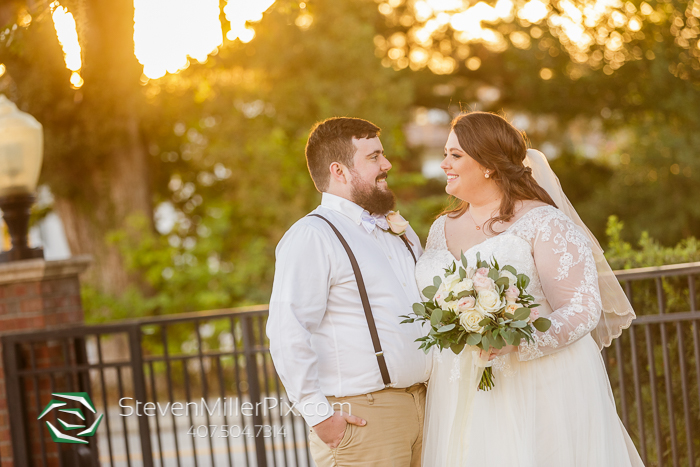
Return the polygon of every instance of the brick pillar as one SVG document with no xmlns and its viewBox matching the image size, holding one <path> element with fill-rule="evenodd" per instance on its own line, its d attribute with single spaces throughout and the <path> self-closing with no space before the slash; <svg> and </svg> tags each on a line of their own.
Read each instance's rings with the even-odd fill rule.
<svg viewBox="0 0 700 467">
<path fill-rule="evenodd" d="M 80 256 L 71 259 L 58 261 L 46 261 L 38 259 L 0 263 L 0 334 L 48 329 L 82 323 L 84 319 L 80 296 L 79 274 L 83 272 L 91 262 L 91 258 L 87 256 Z M 13 461 L 7 404 L 16 404 L 20 401 L 7 400 L 2 354 L 2 349 L 0 345 L 0 459 L 3 467 L 17 467 Z M 39 360 L 47 359 L 48 355 L 40 355 Z"/>
</svg>

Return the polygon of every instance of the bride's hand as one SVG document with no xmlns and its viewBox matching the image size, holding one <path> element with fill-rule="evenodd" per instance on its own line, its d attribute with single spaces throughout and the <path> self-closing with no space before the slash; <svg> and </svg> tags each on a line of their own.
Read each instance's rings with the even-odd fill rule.
<svg viewBox="0 0 700 467">
<path fill-rule="evenodd" d="M 490 351 L 489 357 L 489 361 L 490 361 L 496 358 L 496 357 L 505 355 L 509 353 L 515 352 L 518 350 L 518 346 L 508 345 L 500 349 L 491 348 Z"/>
</svg>

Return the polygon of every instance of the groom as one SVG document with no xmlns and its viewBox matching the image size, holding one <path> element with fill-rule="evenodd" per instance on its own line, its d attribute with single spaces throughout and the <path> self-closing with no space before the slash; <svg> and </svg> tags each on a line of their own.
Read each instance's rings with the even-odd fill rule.
<svg viewBox="0 0 700 467">
<path fill-rule="evenodd" d="M 332 118 L 314 125 L 306 147 L 307 164 L 315 186 L 322 194 L 321 206 L 294 224 L 281 240 L 276 251 L 276 267 L 267 328 L 272 358 L 290 399 L 312 429 L 309 436 L 312 456 L 319 467 L 382 466 L 420 466 L 426 381 L 431 370 L 431 359 L 418 349 L 415 339 L 423 335 L 419 324 L 400 324 L 400 316 L 411 312 L 412 304 L 421 300 L 414 276 L 415 262 L 422 252 L 418 237 L 397 214 L 385 218 L 395 205 L 395 198 L 387 183 L 387 174 L 392 166 L 385 156 L 379 137 L 380 129 L 370 122 L 355 118 Z"/>
</svg>

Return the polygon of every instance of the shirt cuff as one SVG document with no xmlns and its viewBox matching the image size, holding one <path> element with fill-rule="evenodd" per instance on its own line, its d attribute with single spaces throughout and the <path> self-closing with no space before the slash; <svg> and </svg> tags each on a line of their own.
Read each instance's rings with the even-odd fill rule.
<svg viewBox="0 0 700 467">
<path fill-rule="evenodd" d="M 294 408 L 299 411 L 306 422 L 311 427 L 312 427 L 331 417 L 334 413 L 334 409 L 325 396 L 321 393 L 317 393 L 296 404 Z"/>
</svg>

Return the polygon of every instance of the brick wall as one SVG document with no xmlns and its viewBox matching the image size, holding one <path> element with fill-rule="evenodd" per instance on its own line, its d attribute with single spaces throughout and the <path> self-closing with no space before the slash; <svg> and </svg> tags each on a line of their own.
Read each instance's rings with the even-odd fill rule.
<svg viewBox="0 0 700 467">
<path fill-rule="evenodd" d="M 0 264 L 0 334 L 54 328 L 83 322 L 83 312 L 80 296 L 79 272 L 85 269 L 89 263 L 89 259 L 77 258 L 72 260 L 49 262 L 34 260 Z M 13 459 L 8 412 L 8 404 L 16 404 L 20 401 L 7 401 L 6 396 L 4 362 L 0 345 L 0 462 L 2 467 L 16 467 Z M 51 365 L 59 349 L 35 347 L 36 364 L 39 368 Z M 46 448 L 54 444 L 45 429 L 41 434 L 36 433 L 38 427 L 29 425 L 31 442 L 39 447 L 40 437 L 44 437 Z M 46 381 L 39 381 L 41 402 L 50 400 L 50 387 Z M 36 407 L 36 400 L 26 401 L 26 409 L 35 419 L 37 414 L 43 407 Z M 49 465 L 54 465 L 58 459 L 54 449 L 49 449 Z M 25 394 L 34 393 L 27 386 Z M 31 449 L 36 453 L 39 449 Z"/>
</svg>

